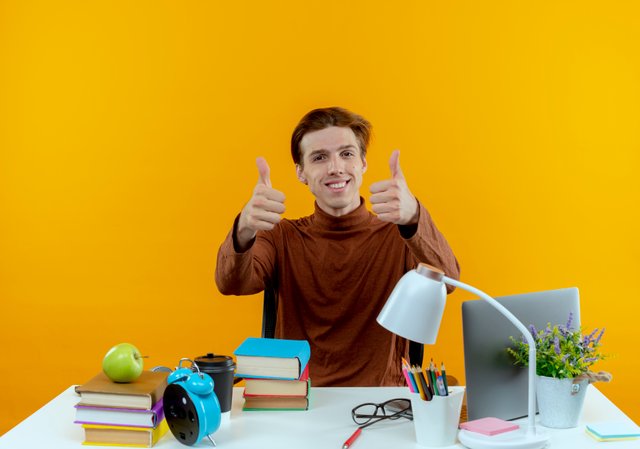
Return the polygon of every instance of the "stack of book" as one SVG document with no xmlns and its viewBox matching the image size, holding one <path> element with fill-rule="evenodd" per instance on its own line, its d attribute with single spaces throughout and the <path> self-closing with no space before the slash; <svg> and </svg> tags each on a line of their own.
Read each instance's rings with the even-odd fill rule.
<svg viewBox="0 0 640 449">
<path fill-rule="evenodd" d="M 76 418 L 74 422 L 83 426 L 85 436 L 84 445 L 111 445 L 137 447 L 152 447 L 168 430 L 163 411 L 162 399 L 167 383 L 167 373 L 144 371 L 138 379 L 129 383 L 114 383 L 102 372 L 84 384 L 75 388 L 81 399 L 76 406 Z"/>
<path fill-rule="evenodd" d="M 308 364 L 310 357 L 310 347 L 308 342 L 304 340 L 292 340 L 257 338 L 249 337 L 234 351 L 237 361 L 236 377 L 241 377 L 245 379 L 244 402 L 243 410 L 249 411 L 266 410 L 308 410 L 309 406 L 310 379 Z"/>
</svg>

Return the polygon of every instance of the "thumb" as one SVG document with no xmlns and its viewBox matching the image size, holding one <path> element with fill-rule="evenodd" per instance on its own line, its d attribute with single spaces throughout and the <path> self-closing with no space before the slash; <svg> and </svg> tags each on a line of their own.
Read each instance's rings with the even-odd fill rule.
<svg viewBox="0 0 640 449">
<path fill-rule="evenodd" d="M 397 179 L 405 179 L 401 168 L 399 160 L 400 154 L 399 150 L 394 150 L 390 158 L 389 163 L 390 168 L 392 176 L 392 178 Z"/>
<path fill-rule="evenodd" d="M 270 169 L 268 164 L 266 160 L 262 157 L 258 157 L 256 160 L 256 164 L 258 169 L 259 174 L 259 178 L 258 183 L 261 184 L 268 186 L 266 187 L 271 187 L 270 174 Z"/>
</svg>

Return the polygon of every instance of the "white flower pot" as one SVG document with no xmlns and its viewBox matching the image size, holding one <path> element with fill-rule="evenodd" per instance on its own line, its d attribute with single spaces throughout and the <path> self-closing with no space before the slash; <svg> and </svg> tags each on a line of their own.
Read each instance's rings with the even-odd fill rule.
<svg viewBox="0 0 640 449">
<path fill-rule="evenodd" d="M 589 384 L 587 379 L 583 379 L 578 384 L 573 384 L 573 378 L 560 379 L 542 376 L 536 376 L 536 392 L 538 407 L 540 415 L 540 424 L 546 427 L 557 428 L 572 428 L 577 426 L 582 409 L 587 388 Z"/>
</svg>

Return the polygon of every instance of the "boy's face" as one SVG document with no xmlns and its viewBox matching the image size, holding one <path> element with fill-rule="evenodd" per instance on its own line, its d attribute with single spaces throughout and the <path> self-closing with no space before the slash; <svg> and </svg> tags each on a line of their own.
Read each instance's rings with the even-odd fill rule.
<svg viewBox="0 0 640 449">
<path fill-rule="evenodd" d="M 368 166 L 362 155 L 355 135 L 350 128 L 333 126 L 305 134 L 300 142 L 301 158 L 302 164 L 296 164 L 296 170 L 298 179 L 309 186 L 320 208 L 327 213 L 334 216 L 340 216 L 345 215 L 357 208 L 360 204 L 359 189 L 362 183 L 362 176 Z"/>
</svg>

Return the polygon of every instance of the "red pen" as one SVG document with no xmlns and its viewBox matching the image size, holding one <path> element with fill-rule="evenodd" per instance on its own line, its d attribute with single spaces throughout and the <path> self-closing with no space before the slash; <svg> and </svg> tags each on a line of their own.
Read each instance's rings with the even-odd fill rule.
<svg viewBox="0 0 640 449">
<path fill-rule="evenodd" d="M 358 437 L 363 429 L 359 428 L 349 437 L 349 439 L 343 444 L 342 449 L 348 449 L 354 442 Z"/>
</svg>

